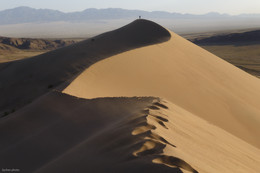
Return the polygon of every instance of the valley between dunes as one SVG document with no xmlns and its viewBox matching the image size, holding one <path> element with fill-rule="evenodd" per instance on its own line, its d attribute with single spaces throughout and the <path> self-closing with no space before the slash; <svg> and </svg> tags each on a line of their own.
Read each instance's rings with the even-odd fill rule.
<svg viewBox="0 0 260 173">
<path fill-rule="evenodd" d="M 152 173 L 159 172 L 193 173 L 234 172 L 243 173 L 260 171 L 260 80 L 252 76 L 157 24 L 150 21 L 141 19 L 133 22 L 117 30 L 102 34 L 91 39 L 35 57 L 23 60 L 0 64 L 0 87 L 5 93 L 0 93 L 2 98 L 0 110 L 10 109 L 10 105 L 18 107 L 18 111 L 0 119 L 0 168 L 15 168 L 23 172 L 91 172 L 95 173 L 148 172 Z M 46 88 L 49 84 L 53 84 L 51 88 Z"/>
</svg>

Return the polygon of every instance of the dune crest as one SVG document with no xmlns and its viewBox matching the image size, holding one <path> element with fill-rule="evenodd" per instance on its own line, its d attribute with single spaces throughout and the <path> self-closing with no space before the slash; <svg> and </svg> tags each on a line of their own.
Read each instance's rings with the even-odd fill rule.
<svg viewBox="0 0 260 173">
<path fill-rule="evenodd" d="M 172 155 L 170 156 L 166 155 L 163 151 L 164 150 L 166 146 L 175 148 L 176 146 L 170 143 L 159 134 L 161 133 L 156 133 L 157 126 L 160 126 L 166 129 L 168 129 L 168 128 L 164 123 L 168 122 L 168 115 L 161 112 L 160 109 L 168 109 L 168 107 L 164 105 L 164 104 L 157 100 L 154 100 L 154 103 L 142 112 L 146 114 L 142 117 L 145 117 L 147 121 L 147 126 L 141 126 L 134 129 L 136 130 L 132 131 L 132 133 L 135 137 L 135 135 L 145 134 L 145 135 L 142 140 L 144 141 L 142 147 L 137 150 L 133 153 L 134 156 L 139 157 L 144 157 L 148 155 L 153 155 L 154 159 L 151 161 L 158 164 L 163 164 L 167 166 L 182 169 L 189 171 L 193 173 L 197 173 L 197 171 L 191 166 L 183 160 Z M 152 124 L 148 123 L 148 122 L 152 122 Z M 172 129 L 168 130 L 171 131 Z M 152 113 L 149 112 L 154 112 Z"/>
<path fill-rule="evenodd" d="M 57 87 L 62 88 L 66 87 L 74 78 L 91 65 L 101 60 L 120 53 L 140 47 L 164 42 L 170 39 L 170 33 L 166 29 L 151 21 L 140 19 L 142 20 L 136 20 L 129 24 L 116 30 L 105 33 L 84 41 L 37 56 L 32 58 L 0 64 L 0 90 L 3 92 L 0 92 L 0 118 L 5 111 L 8 112 L 15 108 L 16 110 L 35 100 L 38 97 L 49 92 L 53 88 Z"/>
<path fill-rule="evenodd" d="M 58 92 L 52 92 L 18 112 L 0 122 L 0 134 L 4 143 L 0 143 L 0 167 L 17 167 L 23 172 L 35 172 L 39 173 L 54 172 L 84 172 L 107 173 L 124 172 L 129 173 L 142 171 L 154 173 L 161 172 L 167 173 L 226 172 L 249 172 L 256 173 L 260 171 L 259 162 L 260 150 L 247 143 L 170 102 L 162 99 L 149 97 L 122 98 L 111 98 L 81 99 Z"/>
</svg>

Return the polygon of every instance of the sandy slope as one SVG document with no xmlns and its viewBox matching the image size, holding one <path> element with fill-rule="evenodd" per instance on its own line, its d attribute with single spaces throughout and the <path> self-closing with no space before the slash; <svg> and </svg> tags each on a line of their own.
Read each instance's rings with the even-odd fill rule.
<svg viewBox="0 0 260 173">
<path fill-rule="evenodd" d="M 159 101 L 168 107 L 168 109 L 150 110 L 147 119 L 149 124 L 156 126 L 156 129 L 151 131 L 161 136 L 170 143 L 176 146 L 176 147 L 167 144 L 163 151 L 163 156 L 153 160 L 154 163 L 160 163 L 175 167 L 176 163 L 170 160 L 168 156 L 173 156 L 177 158 L 180 158 L 190 165 L 199 172 L 209 172 L 207 173 L 220 172 L 226 173 L 235 172 L 239 173 L 254 172 L 259 172 L 260 168 L 259 164 L 260 160 L 260 150 L 238 138 L 223 130 L 194 115 L 180 107 L 167 101 Z M 159 123 L 161 120 L 155 117 L 154 115 L 167 119 L 163 122 L 164 126 Z M 188 166 L 183 165 L 182 167 L 186 170 L 191 170 Z"/>
<path fill-rule="evenodd" d="M 170 36 L 169 32 L 155 23 L 144 20 L 137 20 L 116 30 L 102 34 L 90 39 L 74 44 L 70 46 L 55 50 L 32 58 L 0 64 L 0 118 L 3 114 L 4 111 L 9 112 L 13 109 L 17 110 L 18 109 L 33 101 L 38 97 L 50 91 L 50 89 L 61 85 L 65 86 L 76 76 L 91 65 L 98 61 L 119 53 L 136 48 L 161 42 L 168 40 Z M 145 29 L 149 27 L 149 32 Z"/>
<path fill-rule="evenodd" d="M 256 146 L 260 147 L 260 84 L 260 80 L 248 74 L 197 46 L 175 34 L 171 33 L 171 40 L 163 43 L 140 48 L 122 53 L 101 61 L 87 69 L 64 90 L 64 92 L 78 97 L 88 98 L 103 97 L 131 96 L 156 96 L 164 98 L 218 126 Z"/>
<path fill-rule="evenodd" d="M 260 169 L 259 163 L 260 155 L 260 150 L 236 137 L 169 102 L 161 99 L 148 97 L 144 98 L 103 98 L 87 100 L 66 95 L 59 92 L 51 92 L 9 117 L 4 118 L 0 123 L 0 134 L 1 138 L 0 149 L 0 168 L 15 168 L 25 173 L 30 172 L 44 173 L 49 172 L 68 172 L 119 173 L 123 172 L 130 173 L 136 172 L 140 173 L 145 172 L 155 173 L 160 172 L 169 173 L 194 172 L 207 172 L 211 173 L 216 172 L 245 172 L 258 173 Z"/>
<path fill-rule="evenodd" d="M 10 116 L 5 118 L 0 121 L 0 134 L 1 138 L 0 147 L 0 168 L 10 168 L 19 169 L 21 173 L 36 172 L 80 172 L 106 173 L 133 172 L 150 172 L 154 173 L 159 172 L 173 172 L 181 173 L 179 168 L 173 169 L 169 167 L 162 165 L 153 164 L 151 156 L 139 158 L 134 156 L 132 153 L 144 144 L 143 135 L 137 136 L 133 136 L 131 132 L 139 125 L 147 125 L 143 110 L 152 105 L 153 98 L 105 98 L 89 100 L 80 99 L 57 92 L 51 92 L 36 101 Z"/>
</svg>

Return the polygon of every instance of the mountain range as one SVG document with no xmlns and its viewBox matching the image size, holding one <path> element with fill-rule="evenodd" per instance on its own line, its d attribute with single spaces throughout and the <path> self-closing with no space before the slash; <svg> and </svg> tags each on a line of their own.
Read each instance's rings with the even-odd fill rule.
<svg viewBox="0 0 260 173">
<path fill-rule="evenodd" d="M 27 23 L 55 22 L 60 21 L 77 22 L 81 22 L 95 20 L 101 20 L 124 19 L 129 19 L 138 18 L 138 16 L 142 16 L 146 18 L 161 19 L 212 19 L 243 18 L 260 18 L 260 14 L 243 14 L 234 16 L 227 14 L 222 14 L 215 12 L 213 12 L 201 15 L 186 14 L 165 12 L 161 11 L 155 11 L 151 12 L 139 10 L 129 10 L 117 8 L 113 8 L 101 9 L 90 8 L 80 12 L 73 12 L 65 13 L 57 10 L 45 9 L 36 9 L 24 6 L 0 11 L 0 25 L 10 24 Z"/>
</svg>

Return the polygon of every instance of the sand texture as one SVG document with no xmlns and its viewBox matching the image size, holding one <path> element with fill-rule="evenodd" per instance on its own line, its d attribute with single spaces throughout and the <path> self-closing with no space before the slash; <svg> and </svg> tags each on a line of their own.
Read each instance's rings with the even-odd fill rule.
<svg viewBox="0 0 260 173">
<path fill-rule="evenodd" d="M 161 42 L 168 40 L 170 36 L 169 32 L 164 28 L 153 22 L 137 20 L 116 30 L 102 34 L 90 39 L 62 48 L 31 58 L 27 59 L 4 63 L 0 63 L 0 116 L 7 112 L 18 109 L 33 101 L 38 97 L 48 92 L 52 89 L 58 87 L 63 87 L 69 84 L 71 79 L 75 77 L 88 67 L 98 61 L 119 53 L 136 48 Z M 147 31 L 147 25 L 148 25 L 151 30 Z"/>
<path fill-rule="evenodd" d="M 111 97 L 128 96 L 126 97 L 139 96 L 153 96 L 165 98 L 177 105 L 241 138 L 255 146 L 260 147 L 260 133 L 259 129 L 260 125 L 260 80 L 252 76 L 208 52 L 175 34 L 171 32 L 171 38 L 169 41 L 159 44 L 144 47 L 125 52 L 111 57 L 101 61 L 88 68 L 65 89 L 64 92 L 82 98 Z"/>
<path fill-rule="evenodd" d="M 116 172 L 170 172 L 228 172 L 249 172 L 256 173 L 260 171 L 259 161 L 260 157 L 260 150 L 240 139 L 175 105 L 168 101 L 153 97 L 115 98 L 81 99 L 58 92 L 52 92 L 42 97 L 37 101 L 1 121 L 0 126 L 0 134 L 2 141 L 0 147 L 0 167 L 13 168 L 18 168 L 23 172 L 91 172 L 100 173 L 107 172 L 111 173 Z"/>
<path fill-rule="evenodd" d="M 188 41 L 174 33 L 150 21 L 144 20 L 137 20 L 132 23 L 116 30 L 100 35 L 88 40 L 29 59 L 7 63 L 0 64 L 0 87 L 1 91 L 0 112 L 14 106 L 20 107 L 17 111 L 0 119 L 0 168 L 15 168 L 26 173 L 31 172 L 44 173 L 55 172 L 70 173 L 74 172 L 107 173 L 199 173 L 228 173 L 232 172 L 241 173 L 260 173 L 260 80 L 252 76 Z"/>
</svg>

